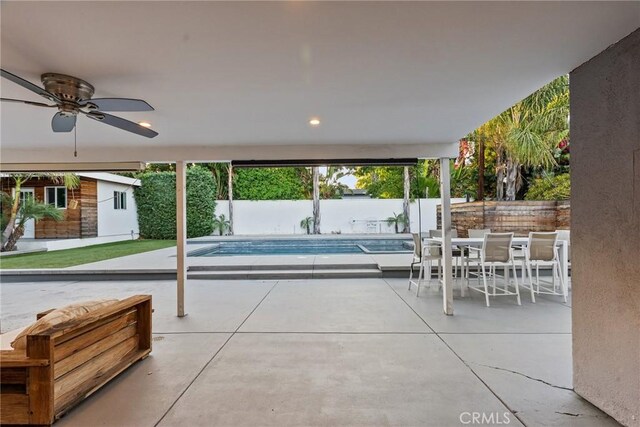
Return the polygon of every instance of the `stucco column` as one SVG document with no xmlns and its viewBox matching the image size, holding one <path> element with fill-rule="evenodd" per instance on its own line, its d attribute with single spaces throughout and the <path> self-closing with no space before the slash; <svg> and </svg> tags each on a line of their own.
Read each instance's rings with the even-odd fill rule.
<svg viewBox="0 0 640 427">
<path fill-rule="evenodd" d="M 442 217 L 442 241 L 443 291 L 443 312 L 448 315 L 453 315 L 453 287 L 452 264 L 451 222 L 450 189 L 450 167 L 448 158 L 440 158 L 440 170 Z"/>
<path fill-rule="evenodd" d="M 640 29 L 631 34 L 576 69 L 570 74 L 571 104 L 571 223 L 572 267 L 573 367 L 575 391 L 624 425 L 640 427 Z"/>
<path fill-rule="evenodd" d="M 176 161 L 176 206 L 177 248 L 177 317 L 185 317 L 184 294 L 185 283 L 187 279 L 186 246 L 186 167 L 184 161 Z"/>
</svg>

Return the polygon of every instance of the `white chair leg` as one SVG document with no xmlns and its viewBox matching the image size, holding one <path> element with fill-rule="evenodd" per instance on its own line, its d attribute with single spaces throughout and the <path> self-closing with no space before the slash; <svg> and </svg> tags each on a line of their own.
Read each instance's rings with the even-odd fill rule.
<svg viewBox="0 0 640 427">
<path fill-rule="evenodd" d="M 509 265 L 505 264 L 503 268 L 504 284 L 504 288 L 505 293 L 508 292 L 510 280 L 509 273 Z"/>
<path fill-rule="evenodd" d="M 567 283 L 565 283 L 562 273 L 560 264 L 558 259 L 556 259 L 557 266 L 558 270 L 558 274 L 562 291 L 563 292 L 564 302 L 566 303 L 568 300 L 568 290 Z"/>
<path fill-rule="evenodd" d="M 529 278 L 529 287 L 531 295 L 531 300 L 534 304 L 536 302 L 535 299 L 535 293 L 533 287 L 533 283 L 531 267 L 531 263 L 527 260 L 527 271 Z"/>
<path fill-rule="evenodd" d="M 419 294 L 421 286 L 424 273 L 424 266 L 425 260 L 423 259 L 421 259 L 419 272 L 417 284 L 417 292 L 416 296 L 419 296 Z"/>
<path fill-rule="evenodd" d="M 518 282 L 516 269 L 515 262 L 512 258 L 512 262 L 511 260 L 513 270 L 515 287 L 516 290 L 517 300 L 518 305 L 521 305 L 521 299 L 519 291 L 519 287 Z"/>
<path fill-rule="evenodd" d="M 486 305 L 488 307 L 490 307 L 489 296 L 488 288 L 487 283 L 485 272 L 485 266 L 483 262 L 481 266 L 482 270 L 482 275 L 484 286 Z"/>
<path fill-rule="evenodd" d="M 493 294 L 495 297 L 496 293 L 496 266 L 494 265 L 490 267 L 490 271 L 492 275 L 492 284 Z"/>
</svg>

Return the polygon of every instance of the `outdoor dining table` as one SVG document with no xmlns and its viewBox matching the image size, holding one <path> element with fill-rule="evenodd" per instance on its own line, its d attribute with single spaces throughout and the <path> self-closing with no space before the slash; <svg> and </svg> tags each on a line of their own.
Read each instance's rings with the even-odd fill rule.
<svg viewBox="0 0 640 427">
<path fill-rule="evenodd" d="M 568 242 L 565 240 L 557 240 L 556 244 L 559 248 L 559 260 L 561 268 L 561 273 L 565 284 L 568 284 L 564 288 L 566 294 L 568 287 L 569 272 L 568 263 Z M 458 238 L 451 238 L 451 244 L 460 248 L 465 247 L 482 247 L 485 238 Z M 512 246 L 517 247 L 527 247 L 529 242 L 529 237 L 514 237 L 512 241 Z M 442 243 L 442 237 L 428 237 L 423 240 L 428 241 Z"/>
</svg>

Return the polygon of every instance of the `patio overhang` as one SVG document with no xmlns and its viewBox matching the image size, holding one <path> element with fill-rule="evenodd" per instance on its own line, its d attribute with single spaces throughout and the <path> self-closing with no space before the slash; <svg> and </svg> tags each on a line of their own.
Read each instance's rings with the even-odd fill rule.
<svg viewBox="0 0 640 427">
<path fill-rule="evenodd" d="M 96 87 L 95 97 L 124 97 L 145 99 L 156 111 L 121 113 L 125 119 L 150 122 L 159 135 L 151 140 L 81 117 L 77 127 L 78 157 L 74 157 L 74 134 L 51 132 L 52 109 L 16 104 L 1 106 L 2 161 L 10 163 L 33 162 L 73 163 L 77 162 L 263 160 L 343 158 L 456 158 L 456 141 L 487 120 L 557 76 L 571 70 L 637 28 L 640 4 L 631 2 L 191 2 L 3 2 L 1 67 L 38 85 L 42 73 L 55 72 L 80 77 Z M 3 78 L 0 84 L 3 97 L 41 101 L 40 97 Z M 320 125 L 309 125 L 315 117 Z"/>
</svg>

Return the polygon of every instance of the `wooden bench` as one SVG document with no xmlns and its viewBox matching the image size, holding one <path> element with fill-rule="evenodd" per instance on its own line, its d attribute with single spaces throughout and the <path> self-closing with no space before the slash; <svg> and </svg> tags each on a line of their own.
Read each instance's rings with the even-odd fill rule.
<svg viewBox="0 0 640 427">
<path fill-rule="evenodd" d="M 132 364 L 147 357 L 151 350 L 151 328 L 152 306 L 151 295 L 136 295 L 57 325 L 38 335 L 28 335 L 26 353 L 18 350 L 0 350 L 0 424 L 30 424 L 50 425 L 67 411 L 97 390 Z"/>
</svg>

